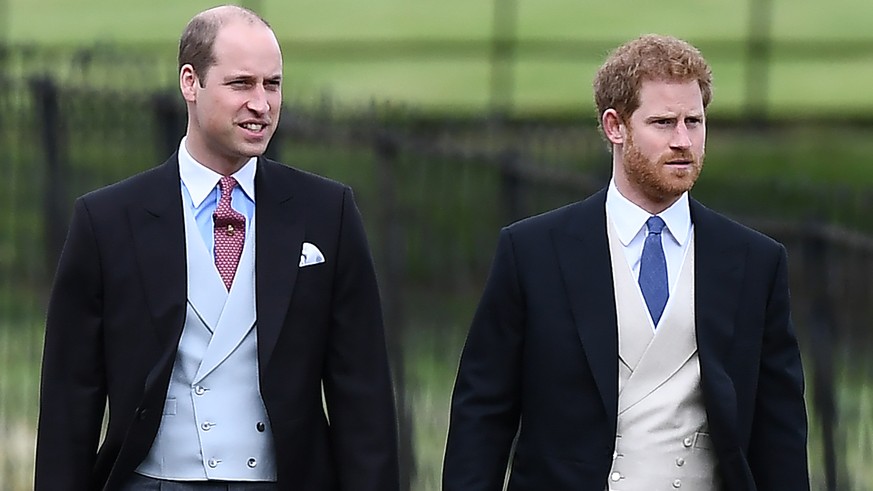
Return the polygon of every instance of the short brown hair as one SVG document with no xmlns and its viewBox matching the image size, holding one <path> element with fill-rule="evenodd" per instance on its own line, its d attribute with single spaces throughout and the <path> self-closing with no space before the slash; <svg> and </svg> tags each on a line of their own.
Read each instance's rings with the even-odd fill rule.
<svg viewBox="0 0 873 491">
<path fill-rule="evenodd" d="M 593 84 L 599 125 L 604 111 L 611 108 L 615 110 L 623 121 L 627 121 L 630 116 L 639 106 L 639 92 L 644 81 L 686 82 L 696 80 L 701 88 L 704 110 L 712 99 L 712 73 L 709 65 L 698 50 L 689 43 L 674 37 L 651 34 L 640 37 L 622 45 L 613 51 L 596 73 Z"/>
<path fill-rule="evenodd" d="M 185 64 L 190 64 L 198 75 L 201 85 L 204 83 L 208 70 L 215 64 L 214 43 L 220 28 L 230 20 L 240 20 L 250 23 L 260 22 L 268 28 L 272 28 L 268 22 L 251 10 L 233 5 L 225 5 L 201 12 L 191 19 L 184 30 L 180 39 L 178 58 L 178 67 L 179 71 Z"/>
</svg>

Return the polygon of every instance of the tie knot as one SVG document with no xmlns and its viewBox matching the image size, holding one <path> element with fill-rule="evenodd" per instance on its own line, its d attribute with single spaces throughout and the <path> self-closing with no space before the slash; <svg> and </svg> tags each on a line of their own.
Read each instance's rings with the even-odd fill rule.
<svg viewBox="0 0 873 491">
<path fill-rule="evenodd" d="M 234 177 L 228 176 L 222 176 L 219 182 L 219 185 L 222 195 L 228 195 L 232 190 L 238 183 Z"/>
<path fill-rule="evenodd" d="M 649 233 L 659 235 L 662 231 L 665 226 L 665 222 L 659 216 L 653 216 L 648 219 L 646 223 Z"/>
</svg>

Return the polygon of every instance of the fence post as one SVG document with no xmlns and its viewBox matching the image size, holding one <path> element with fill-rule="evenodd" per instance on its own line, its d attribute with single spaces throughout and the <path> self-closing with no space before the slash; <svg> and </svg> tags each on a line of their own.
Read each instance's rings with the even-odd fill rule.
<svg viewBox="0 0 873 491">
<path fill-rule="evenodd" d="M 833 353 L 835 342 L 835 319 L 830 297 L 828 244 L 819 227 L 807 230 L 804 239 L 804 254 L 805 270 L 809 272 L 811 285 L 820 285 L 813 293 L 810 308 L 811 330 L 810 334 L 813 365 L 812 369 L 814 390 L 813 402 L 821 424 L 826 482 L 826 491 L 833 491 L 837 489 L 838 475 L 838 457 L 836 447 L 837 408 L 835 394 L 835 378 Z"/>
<path fill-rule="evenodd" d="M 61 120 L 58 88 L 54 80 L 48 77 L 29 79 L 30 89 L 34 98 L 37 118 L 40 122 L 39 128 L 45 168 L 45 182 L 43 203 L 44 227 L 46 242 L 46 252 L 47 270 L 53 273 L 58 261 L 65 239 L 68 222 L 68 213 L 65 204 L 68 199 L 66 159 L 67 140 Z"/>
<path fill-rule="evenodd" d="M 9 43 L 9 29 L 10 25 L 9 20 L 9 14 L 10 8 L 8 5 L 8 0 L 0 0 L 0 47 L 5 49 Z M 0 67 L 1 67 L 4 60 L 0 60 Z M 2 69 L 0 73 L 5 73 Z"/>
<path fill-rule="evenodd" d="M 518 15 L 517 0 L 494 0 L 494 5 L 490 62 L 489 108 L 493 119 L 503 120 L 512 111 L 514 103 L 514 68 L 516 54 L 517 36 L 517 21 Z"/>
<path fill-rule="evenodd" d="M 399 438 L 399 458 L 401 491 L 409 491 L 416 472 L 413 441 L 413 416 L 409 401 L 406 396 L 405 365 L 403 357 L 408 323 L 403 311 L 404 245 L 402 228 L 396 195 L 398 189 L 396 172 L 399 152 L 398 144 L 394 137 L 383 131 L 377 131 L 373 142 L 377 170 L 378 208 L 377 223 L 378 233 L 381 240 L 379 257 L 380 269 L 380 287 L 384 312 L 387 343 L 395 390 Z"/>
<path fill-rule="evenodd" d="M 746 92 L 745 96 L 746 114 L 752 123 L 760 124 L 767 118 L 769 95 L 769 75 L 772 45 L 772 0 L 750 0 L 749 13 L 749 25 L 746 73 Z"/>
<path fill-rule="evenodd" d="M 152 98 L 152 102 L 153 112 L 158 129 L 156 133 L 159 140 L 157 143 L 158 147 L 163 149 L 163 155 L 170 156 L 178 150 L 181 139 L 185 133 L 186 129 L 186 118 L 183 114 L 180 105 L 177 101 L 176 97 L 166 92 L 158 92 Z"/>
<path fill-rule="evenodd" d="M 513 222 L 523 217 L 525 213 L 523 186 L 524 186 L 523 180 L 520 174 L 520 157 L 517 151 L 508 149 L 500 153 L 499 157 L 498 166 L 500 177 L 500 191 L 501 207 L 503 211 L 503 225 Z"/>
</svg>

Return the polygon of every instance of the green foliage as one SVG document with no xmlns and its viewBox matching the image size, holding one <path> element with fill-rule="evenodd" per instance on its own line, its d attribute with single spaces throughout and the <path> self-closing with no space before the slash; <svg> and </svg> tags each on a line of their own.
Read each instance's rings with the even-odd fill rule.
<svg viewBox="0 0 873 491">
<path fill-rule="evenodd" d="M 493 2 L 446 1 L 438 2 L 411 2 L 399 0 L 358 1 L 250 0 L 237 3 L 255 8 L 266 16 L 283 42 L 286 65 L 286 93 L 304 97 L 320 97 L 324 92 L 345 103 L 372 99 L 400 101 L 441 113 L 472 114 L 488 109 L 491 79 L 491 39 L 494 21 Z M 714 66 L 717 93 L 712 108 L 713 114 L 738 115 L 758 104 L 747 96 L 748 77 L 757 70 L 748 64 L 750 21 L 764 17 L 754 9 L 761 1 L 710 0 L 693 4 L 680 0 L 649 2 L 622 0 L 610 2 L 573 2 L 565 0 L 518 0 L 518 62 L 512 69 L 515 114 L 587 114 L 591 109 L 590 85 L 593 73 L 607 51 L 619 43 L 643 33 L 657 32 L 685 37 L 699 46 Z M 873 72 L 873 41 L 867 20 L 873 17 L 873 3 L 863 0 L 773 0 L 771 33 L 773 41 L 766 77 L 771 85 L 764 95 L 766 107 L 751 108 L 772 116 L 812 115 L 867 116 L 873 108 L 868 86 Z M 177 2 L 170 0 L 115 2 L 107 0 L 10 0 L 9 40 L 15 43 L 34 43 L 74 47 L 118 44 L 124 52 L 145 52 L 161 62 L 150 65 L 166 84 L 174 81 L 177 38 L 189 17 L 214 3 L 200 1 Z M 411 40 L 445 40 L 453 44 L 408 54 L 391 55 L 398 49 L 408 48 Z M 535 42 L 544 39 L 576 41 L 580 43 L 540 50 Z M 396 45 L 366 49 L 366 41 L 396 41 Z M 338 54 L 317 42 L 344 42 Z"/>
</svg>

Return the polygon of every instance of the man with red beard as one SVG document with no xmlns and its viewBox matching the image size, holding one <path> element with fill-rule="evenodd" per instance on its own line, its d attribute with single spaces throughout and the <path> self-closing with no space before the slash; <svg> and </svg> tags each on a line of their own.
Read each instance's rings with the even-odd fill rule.
<svg viewBox="0 0 873 491">
<path fill-rule="evenodd" d="M 454 391 L 443 478 L 445 491 L 500 491 L 507 478 L 509 491 L 615 490 L 808 490 L 807 426 L 800 355 L 790 316 L 786 251 L 781 244 L 708 209 L 688 196 L 703 166 L 707 109 L 712 93 L 711 69 L 696 48 L 679 39 L 647 34 L 616 49 L 598 71 L 593 84 L 600 126 L 612 150 L 613 176 L 608 187 L 585 200 L 503 228 L 493 265 L 464 349 Z"/>
</svg>

